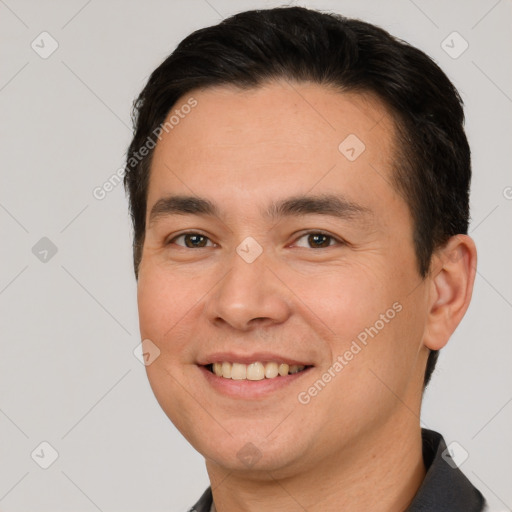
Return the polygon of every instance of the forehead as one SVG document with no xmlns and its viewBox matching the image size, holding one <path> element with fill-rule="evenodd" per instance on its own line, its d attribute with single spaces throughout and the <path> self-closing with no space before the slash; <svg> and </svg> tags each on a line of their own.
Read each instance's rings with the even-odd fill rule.
<svg viewBox="0 0 512 512">
<path fill-rule="evenodd" d="M 376 189 L 389 188 L 386 194 L 394 194 L 390 185 L 394 151 L 394 124 L 391 116 L 380 101 L 369 95 L 342 92 L 316 84 L 276 81 L 257 88 L 243 89 L 230 86 L 219 86 L 192 91 L 177 101 L 167 119 L 174 115 L 172 129 L 162 135 L 153 155 L 147 209 L 164 193 L 170 193 L 178 189 L 183 192 L 204 195 L 214 191 L 218 199 L 247 201 L 252 202 L 263 194 L 282 195 L 286 188 L 292 194 L 315 188 L 315 193 L 340 188 L 348 189 L 349 194 L 361 195 L 372 183 Z M 194 108 L 180 110 L 192 97 L 197 103 Z"/>
<path fill-rule="evenodd" d="M 305 149 L 313 145 L 320 148 L 339 141 L 346 133 L 353 133 L 370 142 L 370 133 L 377 127 L 380 138 L 386 132 L 390 143 L 394 130 L 394 124 L 389 113 L 381 101 L 372 95 L 344 92 L 329 87 L 307 82 L 296 83 L 279 80 L 255 88 L 245 89 L 224 85 L 193 91 L 178 100 L 169 114 L 168 118 L 192 97 L 197 101 L 197 106 L 181 118 L 171 132 L 174 137 L 166 137 L 167 141 L 180 145 L 185 137 L 202 147 L 213 143 L 217 145 L 245 142 L 247 146 L 251 144 L 287 143 L 295 145 L 303 145 Z"/>
</svg>

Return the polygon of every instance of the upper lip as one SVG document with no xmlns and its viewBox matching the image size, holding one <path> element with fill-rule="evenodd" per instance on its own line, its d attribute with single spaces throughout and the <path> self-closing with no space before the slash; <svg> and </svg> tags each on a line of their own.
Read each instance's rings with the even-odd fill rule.
<svg viewBox="0 0 512 512">
<path fill-rule="evenodd" d="M 248 364 L 256 362 L 273 362 L 284 363 L 290 365 L 298 365 L 311 366 L 311 363 L 303 360 L 291 358 L 288 356 L 267 352 L 255 352 L 248 354 L 229 352 L 216 352 L 205 356 L 198 359 L 198 365 L 207 365 L 218 362 L 226 362 Z"/>
</svg>

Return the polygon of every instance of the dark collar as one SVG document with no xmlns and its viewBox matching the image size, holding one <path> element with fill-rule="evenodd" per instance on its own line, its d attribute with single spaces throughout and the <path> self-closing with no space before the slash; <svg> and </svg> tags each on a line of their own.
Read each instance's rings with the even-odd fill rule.
<svg viewBox="0 0 512 512">
<path fill-rule="evenodd" d="M 450 455 L 443 437 L 437 432 L 422 428 L 423 458 L 427 473 L 411 504 L 406 512 L 482 512 L 486 503 L 482 495 L 471 483 L 454 462 Z"/>
<path fill-rule="evenodd" d="M 450 464 L 451 459 L 444 440 L 440 434 L 432 430 L 422 429 L 423 457 L 427 472 L 423 482 L 406 512 L 479 512 L 484 511 L 485 501 L 482 495 L 471 483 L 455 464 Z M 211 488 L 209 487 L 189 512 L 209 512 L 212 502 Z"/>
</svg>

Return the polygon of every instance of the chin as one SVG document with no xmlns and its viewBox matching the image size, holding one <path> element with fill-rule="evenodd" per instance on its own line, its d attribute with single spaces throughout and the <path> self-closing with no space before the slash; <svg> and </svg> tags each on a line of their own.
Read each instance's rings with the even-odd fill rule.
<svg viewBox="0 0 512 512">
<path fill-rule="evenodd" d="M 207 464 L 212 464 L 229 471 L 251 475 L 251 478 L 266 480 L 270 478 L 269 472 L 276 472 L 284 476 L 300 471 L 301 461 L 301 455 L 306 447 L 288 435 L 270 439 L 266 436 L 273 430 L 267 426 L 261 435 L 253 429 L 249 432 L 245 430 L 238 430 L 239 434 L 229 434 L 223 430 L 221 434 L 216 428 L 191 432 L 182 431 L 182 433 L 196 450 L 205 457 Z"/>
<path fill-rule="evenodd" d="M 238 450 L 222 451 L 215 449 L 209 449 L 201 450 L 196 447 L 200 453 L 204 456 L 207 464 L 212 464 L 222 468 L 227 471 L 231 472 L 242 473 L 254 479 L 261 480 L 270 480 L 276 473 L 283 477 L 290 476 L 300 470 L 300 461 L 296 454 L 288 453 L 283 453 L 283 449 L 270 450 L 260 449 L 249 441 Z"/>
</svg>

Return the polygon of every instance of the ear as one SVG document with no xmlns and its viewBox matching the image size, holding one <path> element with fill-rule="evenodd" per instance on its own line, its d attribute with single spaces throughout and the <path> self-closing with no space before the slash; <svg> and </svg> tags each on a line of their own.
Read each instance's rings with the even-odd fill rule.
<svg viewBox="0 0 512 512">
<path fill-rule="evenodd" d="M 432 350 L 438 350 L 445 346 L 466 312 L 471 299 L 476 272 L 477 258 L 476 246 L 472 238 L 467 235 L 458 234 L 450 238 L 444 246 L 435 252 L 432 259 L 430 274 L 429 306 L 425 333 L 423 342 L 426 347 Z"/>
</svg>

